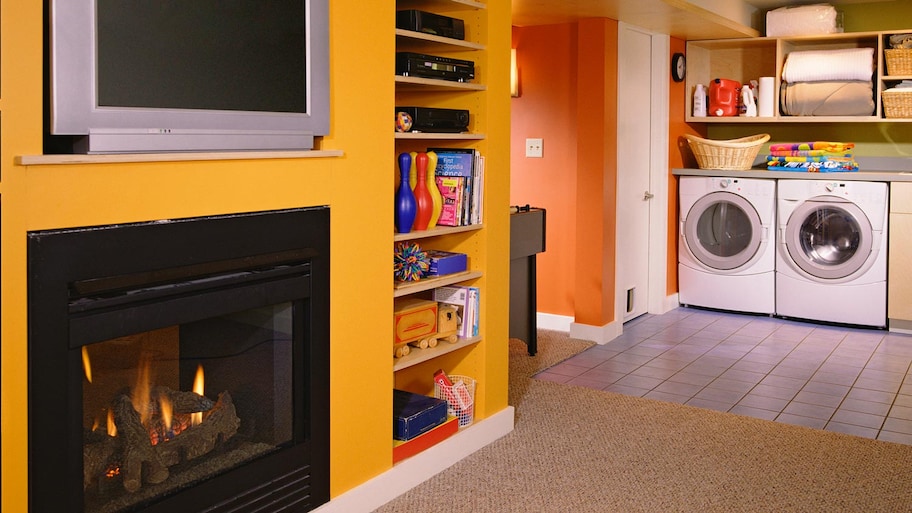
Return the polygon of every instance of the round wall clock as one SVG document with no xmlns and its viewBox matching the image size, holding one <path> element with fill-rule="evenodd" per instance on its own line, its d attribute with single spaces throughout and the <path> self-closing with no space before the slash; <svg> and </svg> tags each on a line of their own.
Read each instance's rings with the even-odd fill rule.
<svg viewBox="0 0 912 513">
<path fill-rule="evenodd" d="M 671 71 L 672 77 L 675 82 L 680 82 L 684 80 L 686 72 L 686 68 L 685 55 L 682 53 L 674 53 L 671 60 Z"/>
</svg>

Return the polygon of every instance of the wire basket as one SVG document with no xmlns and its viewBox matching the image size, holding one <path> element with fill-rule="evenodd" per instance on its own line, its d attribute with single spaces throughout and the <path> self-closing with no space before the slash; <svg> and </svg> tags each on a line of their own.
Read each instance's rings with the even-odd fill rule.
<svg viewBox="0 0 912 513">
<path fill-rule="evenodd" d="M 460 429 L 471 425 L 474 419 L 474 399 L 476 380 L 468 376 L 456 375 L 450 375 L 449 378 L 454 385 L 450 387 L 444 387 L 435 381 L 435 398 L 447 400 L 448 406 L 448 415 L 458 417 L 458 426 Z"/>
<path fill-rule="evenodd" d="M 751 168 L 761 146 L 770 139 L 770 134 L 761 134 L 728 140 L 711 140 L 688 134 L 684 134 L 697 161 L 698 165 L 701 169 L 736 170 L 746 170 Z"/>
<path fill-rule="evenodd" d="M 887 118 L 912 118 L 912 89 L 904 90 L 885 91 L 882 93 L 884 116 Z"/>
<path fill-rule="evenodd" d="M 902 49 L 884 49 L 885 56 L 887 75 L 899 76 L 902 75 L 912 75 L 912 49 L 900 48 Z"/>
</svg>

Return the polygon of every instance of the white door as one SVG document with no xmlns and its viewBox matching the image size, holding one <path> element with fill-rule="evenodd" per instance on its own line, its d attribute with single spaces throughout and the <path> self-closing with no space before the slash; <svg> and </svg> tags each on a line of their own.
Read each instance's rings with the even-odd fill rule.
<svg viewBox="0 0 912 513">
<path fill-rule="evenodd" d="M 650 204 L 653 193 L 650 188 L 652 125 L 651 119 L 653 51 L 652 34 L 620 22 L 618 40 L 618 162 L 616 223 L 617 229 L 616 268 L 616 318 L 625 322 L 648 311 L 650 216 Z"/>
</svg>

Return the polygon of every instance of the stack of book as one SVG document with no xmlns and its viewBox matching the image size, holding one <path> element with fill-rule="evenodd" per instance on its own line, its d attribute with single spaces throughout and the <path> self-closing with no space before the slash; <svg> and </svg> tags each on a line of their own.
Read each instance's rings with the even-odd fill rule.
<svg viewBox="0 0 912 513">
<path fill-rule="evenodd" d="M 393 453 L 393 459 L 394 463 L 413 455 L 445 439 L 455 433 L 458 429 L 458 421 L 456 417 L 447 417 L 447 401 L 406 391 L 393 389 L 393 426 L 394 430 Z"/>
<path fill-rule="evenodd" d="M 434 290 L 434 300 L 439 303 L 450 304 L 457 307 L 457 315 L 459 319 L 458 326 L 458 337 L 467 338 L 478 336 L 479 330 L 478 324 L 480 292 L 477 287 L 461 286 L 454 285 L 439 287 Z"/>
<path fill-rule="evenodd" d="M 475 149 L 443 148 L 427 148 L 437 154 L 438 158 L 435 174 L 435 179 L 443 201 L 442 209 L 437 226 L 463 226 L 481 223 L 483 214 L 484 158 Z"/>
</svg>

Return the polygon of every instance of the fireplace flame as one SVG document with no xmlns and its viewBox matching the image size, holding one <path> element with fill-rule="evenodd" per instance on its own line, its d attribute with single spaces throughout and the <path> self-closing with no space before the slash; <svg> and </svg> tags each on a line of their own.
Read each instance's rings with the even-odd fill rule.
<svg viewBox="0 0 912 513">
<path fill-rule="evenodd" d="M 147 425 L 151 415 L 151 381 L 150 377 L 151 371 L 151 355 L 144 353 L 140 358 L 137 370 L 137 378 L 131 393 L 131 401 L 134 408 L 140 415 L 140 419 L 143 425 Z"/>
<path fill-rule="evenodd" d="M 112 437 L 117 437 L 117 428 L 115 423 L 113 410 L 109 409 L 107 413 L 106 426 L 107 434 Z"/>
<path fill-rule="evenodd" d="M 84 372 L 86 378 L 89 383 L 92 383 L 92 375 L 91 364 L 90 359 L 88 353 L 87 346 L 82 346 L 81 350 L 83 367 Z"/>
<path fill-rule="evenodd" d="M 198 365 L 195 377 L 192 391 L 200 396 L 204 396 L 204 374 L 202 365 Z M 192 414 L 191 425 L 194 426 L 201 424 L 203 415 L 202 412 L 197 412 Z"/>
<path fill-rule="evenodd" d="M 173 407 L 171 402 L 166 396 L 160 396 L 159 401 L 160 413 L 163 425 L 167 431 L 170 431 L 172 427 L 173 411 Z"/>
</svg>

